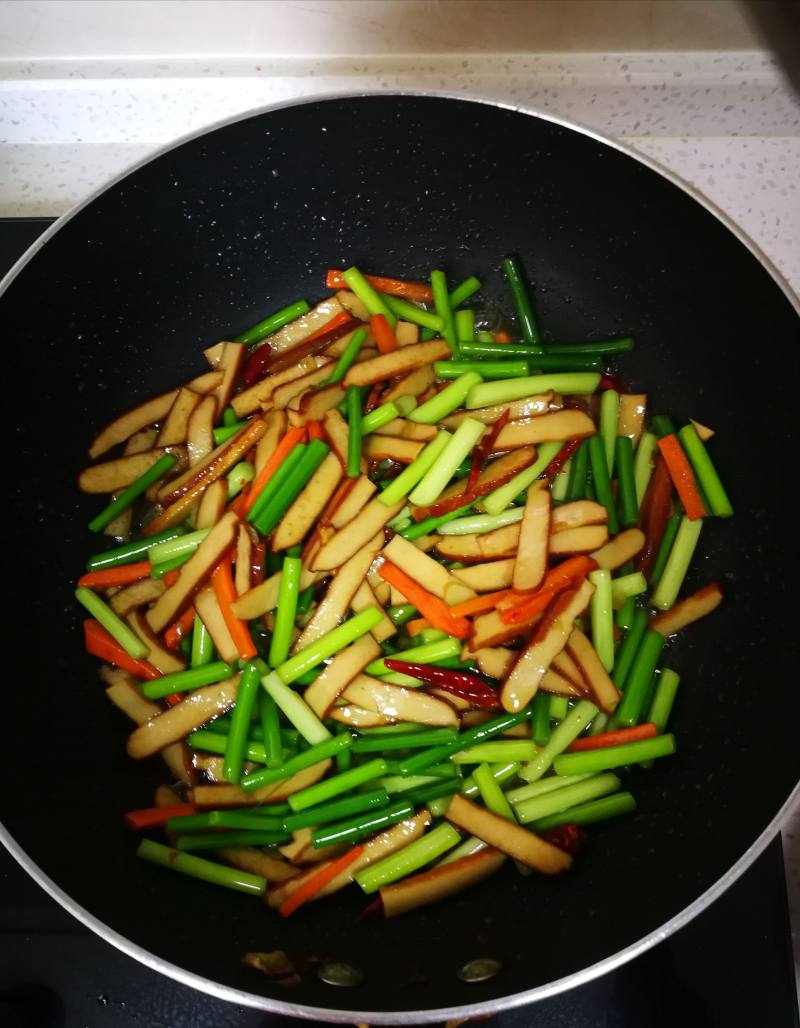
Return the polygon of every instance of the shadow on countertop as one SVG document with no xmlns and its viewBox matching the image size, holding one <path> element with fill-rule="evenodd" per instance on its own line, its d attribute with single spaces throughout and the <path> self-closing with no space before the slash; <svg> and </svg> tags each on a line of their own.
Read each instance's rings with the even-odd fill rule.
<svg viewBox="0 0 800 1028">
<path fill-rule="evenodd" d="M 743 6 L 750 21 L 767 46 L 775 55 L 794 91 L 800 96 L 800 0 L 744 0 Z"/>
</svg>

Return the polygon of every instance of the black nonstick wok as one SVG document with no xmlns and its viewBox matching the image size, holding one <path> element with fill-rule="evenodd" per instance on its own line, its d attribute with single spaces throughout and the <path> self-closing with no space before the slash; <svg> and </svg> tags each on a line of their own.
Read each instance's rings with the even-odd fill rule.
<svg viewBox="0 0 800 1028">
<path fill-rule="evenodd" d="M 634 956 L 677 928 L 716 896 L 765 845 L 800 775 L 800 693 L 796 679 L 797 516 L 793 496 L 797 446 L 796 378 L 800 325 L 792 301 L 752 247 L 707 206 L 645 163 L 578 130 L 518 111 L 442 97 L 377 95 L 307 102 L 241 118 L 170 149 L 119 180 L 51 230 L 11 276 L 0 302 L 6 361 L 7 494 L 12 512 L 6 591 L 2 815 L 9 845 L 27 869 L 77 916 L 133 957 L 208 992 L 265 1009 L 338 1020 L 411 1023 L 514 1006 L 571 987 Z M 713 452 L 736 509 L 736 518 L 706 524 L 688 588 L 717 578 L 728 595 L 722 609 L 671 644 L 667 661 L 684 676 L 676 711 L 677 757 L 626 773 L 640 809 L 630 818 L 591 829 L 587 852 L 562 879 L 522 878 L 511 865 L 476 890 L 389 923 L 357 920 L 365 900 L 354 888 L 283 921 L 256 900 L 176 876 L 138 860 L 121 813 L 148 804 L 165 771 L 160 760 L 135 765 L 123 752 L 128 726 L 104 698 L 94 660 L 84 654 L 73 582 L 97 542 L 84 527 L 98 505 L 78 494 L 75 482 L 91 433 L 123 408 L 203 370 L 201 349 L 299 297 L 320 298 L 325 268 L 356 263 L 365 270 L 418 278 L 441 266 L 454 281 L 476 272 L 499 310 L 510 310 L 498 262 L 511 251 L 523 257 L 547 340 L 567 341 L 633 334 L 639 346 L 619 370 L 627 388 L 648 391 L 652 410 L 696 417 L 717 429 Z M 285 992 L 240 963 L 244 951 L 282 948 L 304 968 L 300 987 Z M 314 971 L 317 960 L 347 961 L 364 972 L 364 984 L 351 989 L 327 986 Z M 501 963 L 501 971 L 481 984 L 463 982 L 456 973 L 470 960 L 489 957 Z"/>
</svg>

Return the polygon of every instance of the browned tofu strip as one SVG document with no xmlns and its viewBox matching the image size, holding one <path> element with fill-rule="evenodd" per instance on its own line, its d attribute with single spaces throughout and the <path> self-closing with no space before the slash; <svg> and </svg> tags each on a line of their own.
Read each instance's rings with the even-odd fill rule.
<svg viewBox="0 0 800 1028">
<path fill-rule="evenodd" d="M 147 615 L 148 622 L 153 632 L 160 632 L 176 618 L 204 577 L 209 574 L 235 540 L 238 517 L 235 512 L 229 511 L 211 530 L 209 534 L 200 544 L 195 552 L 181 568 L 178 580 L 156 602 Z"/>
<path fill-rule="evenodd" d="M 347 372 L 344 381 L 345 387 L 369 385 L 402 375 L 450 356 L 450 348 L 444 339 L 436 339 L 428 342 L 413 344 L 353 365 Z"/>
</svg>

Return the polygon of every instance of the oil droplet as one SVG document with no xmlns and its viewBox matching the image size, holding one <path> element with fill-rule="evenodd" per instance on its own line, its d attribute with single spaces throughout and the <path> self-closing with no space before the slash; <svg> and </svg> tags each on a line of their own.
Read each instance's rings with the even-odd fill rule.
<svg viewBox="0 0 800 1028">
<path fill-rule="evenodd" d="M 324 983 L 339 987 L 355 987 L 363 983 L 365 976 L 362 970 L 346 962 L 330 961 L 321 965 L 317 974 Z"/>
<path fill-rule="evenodd" d="M 462 966 L 457 973 L 459 978 L 466 983 L 477 983 L 485 981 L 497 975 L 502 968 L 502 964 L 498 960 L 491 958 L 478 958 Z"/>
</svg>

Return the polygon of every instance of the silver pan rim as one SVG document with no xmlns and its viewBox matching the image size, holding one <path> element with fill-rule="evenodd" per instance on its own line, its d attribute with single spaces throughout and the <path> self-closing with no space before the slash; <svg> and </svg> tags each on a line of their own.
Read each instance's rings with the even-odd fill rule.
<svg viewBox="0 0 800 1028">
<path fill-rule="evenodd" d="M 781 829 L 800 798 L 799 782 L 774 817 L 736 862 L 713 885 L 679 913 L 635 943 L 579 971 L 535 988 L 492 1000 L 442 1008 L 397 1012 L 331 1009 L 287 1002 L 226 986 L 171 963 L 127 939 L 74 900 L 50 878 L 0 823 L 0 841 L 19 864 L 52 898 L 90 930 L 117 949 L 151 969 L 192 988 L 230 1003 L 301 1019 L 320 1019 L 335 1023 L 370 1023 L 374 1025 L 415 1025 L 466 1017 L 477 1017 L 517 1008 L 586 984 L 636 958 L 681 929 L 721 896 L 752 864 Z M 83 209 L 130 174 L 173 149 L 216 130 L 261 114 L 325 101 L 383 97 L 436 98 L 470 102 L 520 113 L 575 131 L 628 156 L 679 187 L 714 216 L 748 249 L 775 281 L 800 317 L 800 299 L 774 264 L 754 241 L 723 211 L 687 181 L 648 156 L 579 123 L 526 107 L 477 96 L 427 90 L 365 90 L 325 92 L 288 101 L 263 105 L 226 118 L 176 139 L 126 167 L 57 219 L 18 260 L 0 282 L 0 298 L 13 281 L 46 243 Z"/>
</svg>

